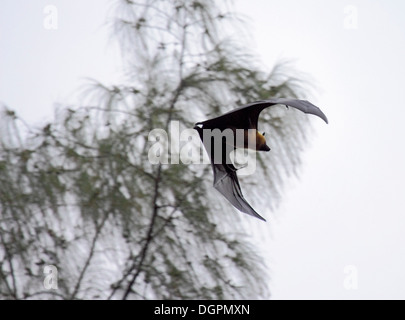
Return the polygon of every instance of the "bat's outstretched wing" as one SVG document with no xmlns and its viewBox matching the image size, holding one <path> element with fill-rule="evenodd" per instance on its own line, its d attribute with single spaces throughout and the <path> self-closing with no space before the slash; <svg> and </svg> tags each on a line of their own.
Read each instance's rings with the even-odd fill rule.
<svg viewBox="0 0 405 320">
<path fill-rule="evenodd" d="M 293 107 L 305 113 L 316 115 L 328 123 L 328 120 L 324 113 L 317 107 L 309 102 L 304 100 L 279 98 L 275 99 L 258 101 L 242 106 L 218 117 L 201 122 L 196 123 L 195 129 L 197 130 L 210 158 L 214 175 L 214 187 L 238 209 L 243 212 L 265 221 L 249 204 L 243 196 L 236 173 L 236 169 L 233 165 L 229 158 L 229 150 L 222 141 L 222 151 L 219 155 L 214 153 L 215 148 L 211 148 L 211 142 L 204 141 L 203 136 L 203 129 L 218 129 L 221 131 L 228 129 L 257 129 L 259 115 L 263 109 L 278 104 Z M 222 161 L 217 162 L 218 156 L 222 156 Z"/>
<path fill-rule="evenodd" d="M 253 102 L 235 109 L 218 117 L 198 123 L 196 124 L 201 124 L 206 128 L 216 128 L 223 129 L 231 127 L 245 129 L 257 129 L 258 119 L 259 115 L 263 109 L 274 105 L 281 104 L 295 108 L 305 113 L 316 115 L 328 123 L 328 120 L 324 113 L 317 107 L 311 103 L 305 100 L 278 98 L 276 99 L 264 100 Z"/>
<path fill-rule="evenodd" d="M 242 212 L 250 215 L 265 221 L 267 221 L 255 211 L 246 200 L 243 195 L 240 186 L 236 172 L 236 168 L 232 168 L 226 165 L 216 164 L 212 163 L 213 170 L 214 174 L 214 188 L 218 190 L 232 205 Z"/>
<path fill-rule="evenodd" d="M 214 176 L 214 188 L 218 190 L 232 205 L 242 212 L 260 219 L 266 221 L 263 217 L 258 214 L 249 204 L 244 197 L 242 193 L 236 172 L 237 170 L 232 163 L 229 156 L 229 151 L 223 143 L 222 150 L 222 159 L 221 163 L 215 163 L 213 153 L 215 148 L 211 147 L 207 147 L 207 142 L 204 143 L 203 136 L 203 128 L 196 126 L 193 128 L 197 130 L 210 158 Z"/>
</svg>

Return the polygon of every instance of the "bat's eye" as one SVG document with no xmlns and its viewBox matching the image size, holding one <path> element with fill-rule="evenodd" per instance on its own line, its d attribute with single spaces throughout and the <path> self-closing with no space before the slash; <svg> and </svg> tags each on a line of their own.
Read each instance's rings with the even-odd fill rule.
<svg viewBox="0 0 405 320">
<path fill-rule="evenodd" d="M 265 132 L 264 131 L 262 135 L 265 136 Z"/>
</svg>

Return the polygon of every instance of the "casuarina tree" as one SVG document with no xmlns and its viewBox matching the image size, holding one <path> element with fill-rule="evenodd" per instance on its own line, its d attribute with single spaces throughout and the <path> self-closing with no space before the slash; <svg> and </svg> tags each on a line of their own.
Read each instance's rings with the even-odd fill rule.
<svg viewBox="0 0 405 320">
<path fill-rule="evenodd" d="M 140 1 L 120 0 L 115 2 L 111 37 L 120 47 L 124 70 L 121 83 L 107 85 L 90 79 L 81 95 L 81 105 L 62 108 L 54 121 L 40 127 L 23 128 L 25 122 L 9 107 L 3 106 L 1 112 L 0 135 L 0 297 L 8 299 L 197 299 L 269 298 L 268 275 L 262 258 L 251 241 L 252 223 L 213 190 L 210 165 L 178 161 L 182 146 L 188 143 L 188 149 L 198 153 L 202 146 L 186 141 L 178 142 L 178 149 L 161 142 L 162 150 L 168 151 L 166 161 L 151 162 L 150 151 L 157 138 L 150 133 L 157 129 L 170 133 L 176 125 L 180 131 L 193 128 L 194 123 L 222 113 L 248 102 L 276 97 L 303 98 L 301 87 L 292 70 L 281 64 L 266 70 L 243 41 L 244 29 L 229 3 L 210 0 L 148 0 Z M 256 177 L 261 176 L 260 185 L 250 176 L 243 177 L 244 191 L 258 208 L 275 208 L 282 193 L 283 181 L 297 170 L 309 127 L 305 115 L 275 107 L 261 115 L 261 124 L 270 137 L 271 154 L 257 155 Z M 47 279 L 46 266 L 54 266 L 55 278 Z"/>
</svg>

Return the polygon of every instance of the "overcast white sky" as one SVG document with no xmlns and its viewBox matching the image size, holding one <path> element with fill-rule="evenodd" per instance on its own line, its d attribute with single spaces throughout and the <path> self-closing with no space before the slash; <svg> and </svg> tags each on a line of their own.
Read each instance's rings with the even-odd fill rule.
<svg viewBox="0 0 405 320">
<path fill-rule="evenodd" d="M 400 0 L 379 1 L 375 0 L 351 1 L 331 0 L 238 0 L 235 7 L 247 17 L 256 49 L 264 63 L 270 67 L 279 59 L 290 59 L 297 70 L 307 73 L 317 86 L 310 99 L 327 114 L 331 124 L 326 125 L 321 121 L 313 120 L 316 133 L 305 155 L 303 169 L 299 180 L 291 181 L 280 208 L 276 213 L 265 212 L 265 208 L 255 208 L 269 218 L 273 240 L 264 248 L 270 264 L 272 299 L 296 298 L 303 299 L 373 299 L 382 298 L 405 299 L 405 191 L 404 109 L 405 43 L 405 2 Z M 108 28 L 104 25 L 111 0 L 84 0 L 75 2 L 58 0 L 1 0 L 0 5 L 0 100 L 16 110 L 30 123 L 52 119 L 54 102 L 65 104 L 73 101 L 74 92 L 80 87 L 83 77 L 90 77 L 109 83 L 114 83 L 119 65 L 117 53 L 110 49 L 107 42 Z M 57 30 L 47 30 L 43 27 L 44 7 L 50 4 L 57 6 L 59 17 Z M 357 288 L 346 288 L 351 284 L 357 284 Z"/>
</svg>

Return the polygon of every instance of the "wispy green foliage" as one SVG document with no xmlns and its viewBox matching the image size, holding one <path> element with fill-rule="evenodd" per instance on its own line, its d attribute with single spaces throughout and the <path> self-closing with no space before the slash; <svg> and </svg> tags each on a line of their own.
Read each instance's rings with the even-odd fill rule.
<svg viewBox="0 0 405 320">
<path fill-rule="evenodd" d="M 249 241 L 249 230 L 238 213 L 212 190 L 211 168 L 207 165 L 151 164 L 148 159 L 148 133 L 155 128 L 169 129 L 171 121 L 178 120 L 183 128 L 190 128 L 196 122 L 221 113 L 246 102 L 280 96 L 296 97 L 300 91 L 298 80 L 287 76 L 287 71 L 278 65 L 269 73 L 259 69 L 255 60 L 236 37 L 226 33 L 236 21 L 228 7 L 211 0 L 147 0 L 143 1 L 119 0 L 117 4 L 112 36 L 120 45 L 126 71 L 121 84 L 108 86 L 91 79 L 83 94 L 83 105 L 60 112 L 55 121 L 40 129 L 29 129 L 28 137 L 18 138 L 22 122 L 12 110 L 4 108 L 1 115 L 0 164 L 0 298 L 121 299 L 134 298 L 201 299 L 265 298 L 269 296 L 264 265 Z M 271 137 L 270 144 L 276 150 L 269 165 L 259 158 L 258 174 L 268 178 L 261 180 L 260 199 L 273 208 L 280 197 L 283 179 L 294 171 L 299 163 L 306 130 L 306 119 L 294 112 L 275 108 L 262 117 L 261 124 Z M 55 265 L 59 271 L 59 290 L 45 290 L 43 286 L 43 269 L 44 265 Z M 245 183 L 254 183 L 254 179 L 246 178 Z"/>
</svg>

